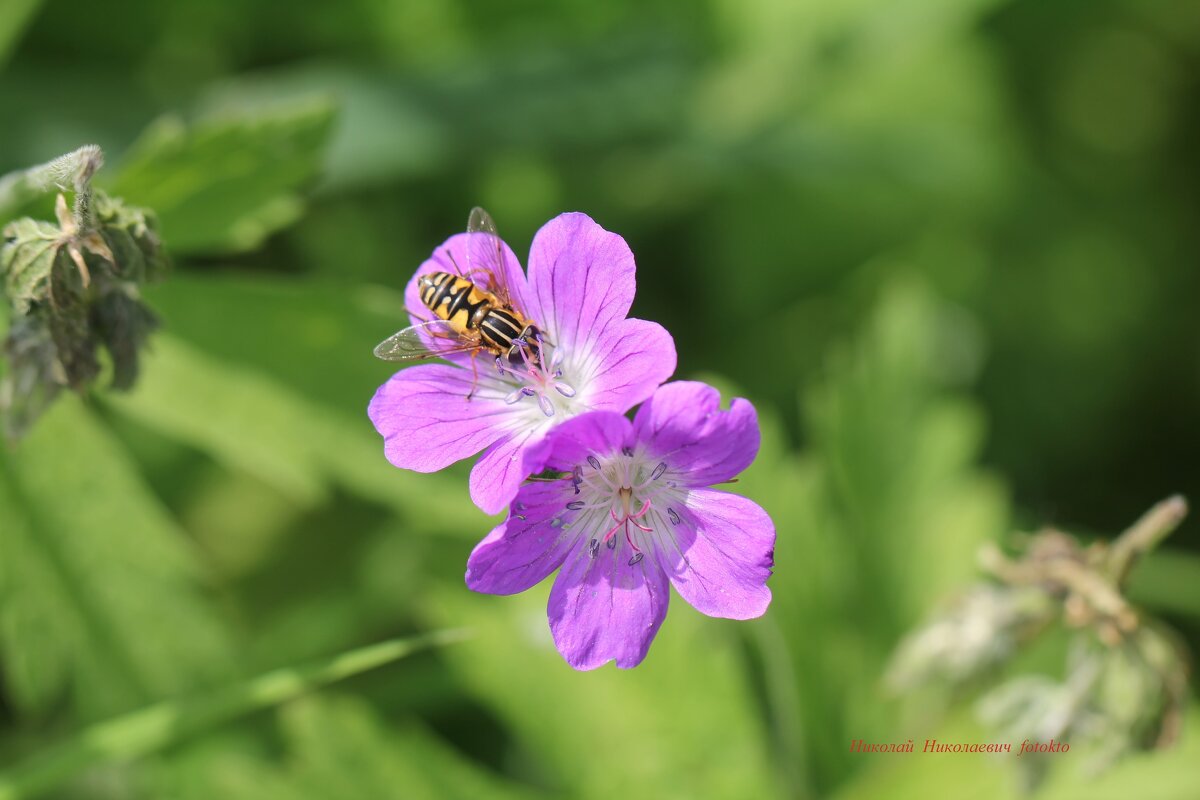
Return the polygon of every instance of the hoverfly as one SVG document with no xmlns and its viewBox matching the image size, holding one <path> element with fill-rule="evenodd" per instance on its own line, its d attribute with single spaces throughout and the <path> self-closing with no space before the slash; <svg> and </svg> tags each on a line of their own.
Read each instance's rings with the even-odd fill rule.
<svg viewBox="0 0 1200 800">
<path fill-rule="evenodd" d="M 473 370 L 476 357 L 482 352 L 492 354 L 503 371 L 505 361 L 517 368 L 536 369 L 540 366 L 542 334 L 536 323 L 514 307 L 501 241 L 490 215 L 478 206 L 471 211 L 468 222 L 467 263 L 464 270 L 446 249 L 455 272 L 429 272 L 419 277 L 418 286 L 420 300 L 433 317 L 396 332 L 374 348 L 374 355 L 388 362 L 438 358 L 457 353 L 471 353 Z"/>
</svg>

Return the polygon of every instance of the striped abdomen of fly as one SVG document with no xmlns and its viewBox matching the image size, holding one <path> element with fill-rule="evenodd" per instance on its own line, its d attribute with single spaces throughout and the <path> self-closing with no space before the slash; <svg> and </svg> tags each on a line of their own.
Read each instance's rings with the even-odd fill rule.
<svg viewBox="0 0 1200 800">
<path fill-rule="evenodd" d="M 421 276 L 418 283 L 419 295 L 422 302 L 435 316 L 447 322 L 456 333 L 465 338 L 478 338 L 480 346 L 499 356 L 506 357 L 511 364 L 522 365 L 526 358 L 536 362 L 538 328 L 521 314 L 502 302 L 496 295 L 480 288 L 468 279 L 446 272 L 433 272 Z M 518 343 L 518 339 L 525 343 L 525 347 Z"/>
</svg>

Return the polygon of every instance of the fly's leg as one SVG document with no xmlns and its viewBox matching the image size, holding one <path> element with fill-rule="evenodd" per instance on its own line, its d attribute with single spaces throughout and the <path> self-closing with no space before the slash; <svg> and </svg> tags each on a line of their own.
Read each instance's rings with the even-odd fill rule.
<svg viewBox="0 0 1200 800">
<path fill-rule="evenodd" d="M 471 362 L 473 379 L 471 389 L 466 398 L 468 402 L 472 399 L 478 384 L 478 378 L 477 357 L 479 354 L 480 350 L 476 349 L 471 353 Z"/>
</svg>

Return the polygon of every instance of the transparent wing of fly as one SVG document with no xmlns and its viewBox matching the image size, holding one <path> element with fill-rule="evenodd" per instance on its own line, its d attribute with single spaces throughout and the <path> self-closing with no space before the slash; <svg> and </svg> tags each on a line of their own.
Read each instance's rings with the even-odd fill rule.
<svg viewBox="0 0 1200 800">
<path fill-rule="evenodd" d="M 462 338 L 449 324 L 442 320 L 433 320 L 409 327 L 399 331 L 386 339 L 374 348 L 374 355 L 382 360 L 391 361 L 400 361 L 436 358 L 451 354 L 470 351 L 478 347 L 478 342 Z"/>
<path fill-rule="evenodd" d="M 476 206 L 470 213 L 467 230 L 469 237 L 467 274 L 474 280 L 481 282 L 488 290 L 497 295 L 504 304 L 511 305 L 513 296 L 509 282 L 509 274 L 505 263 L 503 243 L 498 233 L 494 222 L 486 210 Z"/>
</svg>

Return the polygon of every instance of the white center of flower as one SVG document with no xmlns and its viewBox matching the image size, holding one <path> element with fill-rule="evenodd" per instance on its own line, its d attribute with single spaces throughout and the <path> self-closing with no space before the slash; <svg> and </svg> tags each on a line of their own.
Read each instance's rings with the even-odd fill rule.
<svg viewBox="0 0 1200 800">
<path fill-rule="evenodd" d="M 523 407 L 530 412 L 528 422 L 539 426 L 553 418 L 556 423 L 587 410 L 584 399 L 581 395 L 582 369 L 567 357 L 566 351 L 539 336 L 538 342 L 516 341 L 519 358 L 516 364 L 511 359 L 495 358 L 495 367 L 505 388 L 504 403 L 518 408 Z"/>
<path fill-rule="evenodd" d="M 588 548 L 591 556 L 595 558 L 602 546 L 610 549 L 629 548 L 628 563 L 633 565 L 641 561 L 647 547 L 673 539 L 672 528 L 682 522 L 678 509 L 682 509 L 687 492 L 674 481 L 668 464 L 639 450 L 624 448 L 620 453 L 606 456 L 595 454 L 589 455 L 584 463 L 575 466 L 570 477 L 575 496 L 565 504 L 564 516 L 573 516 L 568 523 L 557 517 L 550 525 L 577 529 L 589 537 Z"/>
</svg>

